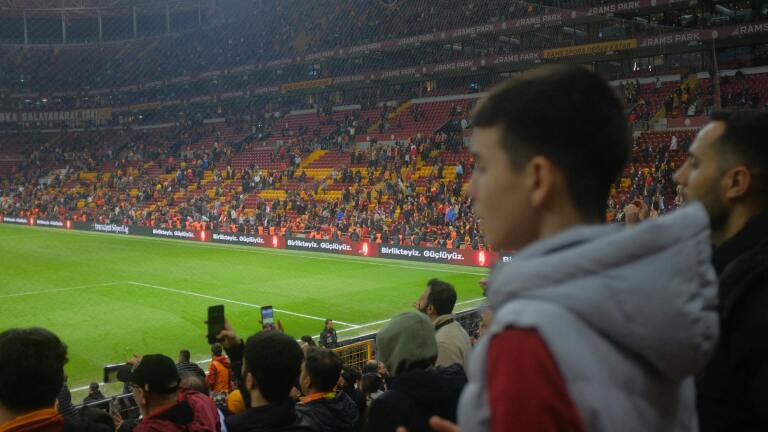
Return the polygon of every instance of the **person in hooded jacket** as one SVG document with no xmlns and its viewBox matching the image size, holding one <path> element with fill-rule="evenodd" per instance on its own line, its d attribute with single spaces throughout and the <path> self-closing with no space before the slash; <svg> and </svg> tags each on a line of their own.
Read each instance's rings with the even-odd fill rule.
<svg viewBox="0 0 768 432">
<path fill-rule="evenodd" d="M 708 214 L 699 203 L 630 228 L 605 225 L 609 189 L 622 171 L 630 153 L 630 135 L 623 108 L 610 86 L 599 76 L 575 64 L 542 67 L 513 78 L 489 93 L 476 107 L 471 151 L 476 161 L 469 190 L 488 242 L 495 248 L 518 251 L 512 261 L 495 266 L 486 292 L 493 319 L 470 358 L 469 382 L 461 396 L 458 415 L 459 425 L 464 432 L 495 430 L 584 431 L 698 431 L 693 376 L 705 366 L 716 346 L 718 334 L 716 274 L 710 263 L 711 252 Z"/>
<path fill-rule="evenodd" d="M 381 360 L 393 374 L 393 382 L 391 388 L 372 401 L 369 414 L 368 432 L 394 432 L 398 426 L 406 426 L 409 432 L 430 430 L 428 424 L 430 417 L 437 416 L 455 422 L 458 402 L 462 389 L 467 381 L 462 367 L 458 364 L 443 368 L 434 368 L 438 355 L 438 350 L 433 323 L 427 316 L 418 312 L 409 312 L 394 317 L 387 326 L 378 333 L 377 338 L 378 355 Z"/>
<path fill-rule="evenodd" d="M 118 371 L 118 380 L 130 384 L 134 399 L 138 405 L 143 418 L 133 430 L 135 432 L 221 432 L 219 412 L 214 402 L 208 396 L 193 390 L 180 388 L 180 379 L 174 361 L 169 357 L 159 354 L 152 354 L 132 359 L 126 367 Z"/>
<path fill-rule="evenodd" d="M 358 420 L 358 408 L 356 404 L 345 392 L 336 390 L 342 369 L 342 363 L 338 353 L 325 348 L 310 348 L 307 353 L 300 376 L 302 391 L 306 396 L 301 399 L 300 403 L 297 407 L 298 411 L 313 418 L 320 427 L 321 432 L 351 432 L 356 430 L 356 424 Z"/>
<path fill-rule="evenodd" d="M 223 348 L 221 344 L 216 343 L 211 346 L 212 358 L 207 377 L 207 381 L 212 393 L 227 393 L 231 390 L 230 385 L 230 366 L 229 359 L 223 355 Z"/>
</svg>

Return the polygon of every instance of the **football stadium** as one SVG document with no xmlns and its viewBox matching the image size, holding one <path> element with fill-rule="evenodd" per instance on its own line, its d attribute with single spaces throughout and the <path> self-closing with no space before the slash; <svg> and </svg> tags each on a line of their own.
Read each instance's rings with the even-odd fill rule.
<svg viewBox="0 0 768 432">
<path fill-rule="evenodd" d="M 768 0 L 427 0 L 0 0 L 0 432 L 25 431 L 432 431 L 735 431 L 768 430 L 765 389 L 768 384 L 768 143 Z"/>
</svg>

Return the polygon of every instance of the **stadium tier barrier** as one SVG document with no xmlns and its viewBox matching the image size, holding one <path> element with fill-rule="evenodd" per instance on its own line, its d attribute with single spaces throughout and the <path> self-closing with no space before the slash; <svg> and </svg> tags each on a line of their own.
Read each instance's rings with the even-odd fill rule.
<svg viewBox="0 0 768 432">
<path fill-rule="evenodd" d="M 366 241 L 331 240 L 285 237 L 278 235 L 252 235 L 236 233 L 225 233 L 206 231 L 190 231 L 179 229 L 130 225 L 90 223 L 69 220 L 65 221 L 3 216 L 0 221 L 4 223 L 65 229 L 160 238 L 165 238 L 269 248 L 320 252 L 353 256 L 385 258 L 467 266 L 490 267 L 497 261 L 507 262 L 512 258 L 513 254 L 484 250 L 460 249 L 448 249 L 400 245 L 382 244 Z"/>
</svg>

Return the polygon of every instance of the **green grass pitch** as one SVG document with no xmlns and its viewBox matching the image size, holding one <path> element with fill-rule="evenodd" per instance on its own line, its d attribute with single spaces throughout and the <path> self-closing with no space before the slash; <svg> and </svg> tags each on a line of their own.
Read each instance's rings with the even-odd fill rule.
<svg viewBox="0 0 768 432">
<path fill-rule="evenodd" d="M 224 304 L 226 315 L 242 338 L 258 330 L 261 305 L 274 305 L 276 319 L 282 320 L 287 333 L 297 338 L 305 334 L 316 336 L 322 330 L 324 317 L 335 319 L 340 339 L 372 332 L 384 325 L 383 321 L 400 312 L 410 310 L 429 279 L 435 277 L 449 281 L 456 287 L 460 304 L 456 309 L 468 309 L 479 304 L 481 293 L 478 283 L 487 273 L 485 269 L 383 259 L 362 258 L 325 254 L 235 246 L 8 225 L 0 225 L 0 255 L 3 261 L 0 276 L 0 331 L 14 327 L 42 326 L 56 332 L 69 347 L 69 363 L 66 370 L 76 403 L 84 396 L 83 387 L 92 381 L 101 382 L 103 365 L 125 361 L 134 353 L 163 353 L 175 359 L 180 349 L 190 349 L 195 362 L 210 358 L 204 322 L 209 305 Z"/>
</svg>

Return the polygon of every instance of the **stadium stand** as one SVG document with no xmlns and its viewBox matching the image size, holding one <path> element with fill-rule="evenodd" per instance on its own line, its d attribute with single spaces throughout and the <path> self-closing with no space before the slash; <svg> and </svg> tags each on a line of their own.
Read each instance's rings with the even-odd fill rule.
<svg viewBox="0 0 768 432">
<path fill-rule="evenodd" d="M 669 213 L 683 204 L 683 193 L 672 176 L 686 162 L 688 148 L 710 114 L 720 109 L 768 109 L 768 10 L 762 2 L 716 2 L 709 4 L 641 1 L 631 7 L 612 0 L 471 1 L 441 0 L 433 2 L 263 0 L 226 7 L 214 1 L 181 1 L 161 7 L 137 0 L 137 6 L 78 8 L 0 8 L 0 217 L 108 224 L 200 232 L 331 240 L 499 253 L 487 242 L 467 191 L 476 165 L 468 147 L 473 135 L 472 117 L 477 101 L 498 84 L 540 63 L 579 63 L 607 79 L 622 98 L 634 134 L 629 162 L 611 188 L 605 219 L 608 223 L 633 225 Z M 344 341 L 335 350 L 344 366 L 367 371 L 389 387 L 392 381 L 376 362 L 375 333 Z M 138 418 L 138 408 L 128 388 L 111 402 L 127 425 Z M 474 310 L 455 316 L 474 338 L 483 324 L 479 311 Z M 233 408 L 218 400 L 222 413 Z M 242 362 L 242 351 L 230 356 Z"/>
</svg>

